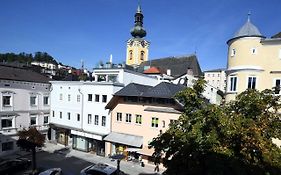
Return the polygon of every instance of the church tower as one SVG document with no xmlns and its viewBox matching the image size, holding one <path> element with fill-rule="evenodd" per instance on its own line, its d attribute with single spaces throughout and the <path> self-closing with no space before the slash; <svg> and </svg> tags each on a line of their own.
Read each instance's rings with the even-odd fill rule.
<svg viewBox="0 0 281 175">
<path fill-rule="evenodd" d="M 134 26 L 131 30 L 130 32 L 132 36 L 127 42 L 127 49 L 126 64 L 129 65 L 136 67 L 142 63 L 143 62 L 148 60 L 149 42 L 144 39 L 144 38 L 146 35 L 146 31 L 143 26 L 143 19 L 144 17 L 142 13 L 140 5 L 138 5 L 136 14 L 135 15 L 135 22 Z"/>
</svg>

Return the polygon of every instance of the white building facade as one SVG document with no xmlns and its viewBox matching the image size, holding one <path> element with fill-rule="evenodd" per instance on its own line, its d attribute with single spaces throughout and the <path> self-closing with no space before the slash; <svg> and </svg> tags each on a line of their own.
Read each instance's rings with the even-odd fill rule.
<svg viewBox="0 0 281 175">
<path fill-rule="evenodd" d="M 0 129 L 0 157 L 11 154 L 17 151 L 18 147 L 16 146 L 16 142 L 18 138 L 17 132 L 23 129 L 27 129 L 30 127 L 35 127 L 42 133 L 47 137 L 48 129 L 50 106 L 50 97 L 49 92 L 50 88 L 50 84 L 46 82 L 40 82 L 38 81 L 34 82 L 22 79 L 20 80 L 16 78 L 13 80 L 3 77 L 2 70 L 8 68 L 0 66 L 0 76 Z M 28 76 L 32 76 L 37 73 L 33 73 L 32 75 L 28 74 L 29 71 L 22 71 L 18 72 L 17 69 L 11 68 L 14 69 L 10 72 L 5 70 L 6 75 L 12 72 L 14 73 L 15 77 L 18 77 L 18 73 L 24 73 Z"/>
<path fill-rule="evenodd" d="M 225 69 L 214 69 L 212 70 L 204 71 L 204 78 L 207 82 L 210 85 L 222 91 L 222 92 L 226 92 L 226 74 Z"/>
<path fill-rule="evenodd" d="M 92 152 L 99 155 L 104 155 L 105 147 L 104 137 L 110 133 L 111 129 L 111 119 L 109 113 L 105 108 L 106 105 L 113 96 L 113 94 L 131 82 L 136 82 L 146 84 L 156 85 L 159 81 L 157 79 L 136 72 L 132 72 L 128 70 L 120 69 L 99 69 L 98 71 L 94 71 L 93 74 L 95 81 L 88 81 L 84 82 L 80 81 L 52 81 L 51 100 L 51 116 L 50 125 L 52 129 L 52 139 L 63 145 L 71 147 L 75 149 L 87 152 Z"/>
</svg>

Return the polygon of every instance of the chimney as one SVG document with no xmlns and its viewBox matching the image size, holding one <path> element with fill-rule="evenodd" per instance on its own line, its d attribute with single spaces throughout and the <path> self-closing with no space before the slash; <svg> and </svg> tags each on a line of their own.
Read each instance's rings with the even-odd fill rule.
<svg viewBox="0 0 281 175">
<path fill-rule="evenodd" d="M 193 71 L 192 68 L 188 68 L 187 71 L 188 76 L 189 75 L 193 75 Z"/>
<path fill-rule="evenodd" d="M 171 69 L 167 69 L 167 75 L 170 76 L 171 76 Z"/>
</svg>

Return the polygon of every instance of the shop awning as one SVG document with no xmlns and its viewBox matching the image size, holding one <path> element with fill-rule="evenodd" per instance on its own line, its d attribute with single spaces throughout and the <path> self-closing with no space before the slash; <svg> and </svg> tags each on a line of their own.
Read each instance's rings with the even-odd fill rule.
<svg viewBox="0 0 281 175">
<path fill-rule="evenodd" d="M 126 148 L 125 151 L 130 152 L 137 152 L 142 150 L 139 148 Z"/>
<path fill-rule="evenodd" d="M 106 141 L 122 144 L 130 146 L 139 147 L 143 144 L 143 138 L 144 137 L 140 136 L 133 135 L 120 133 L 114 132 L 112 132 L 103 139 Z"/>
</svg>

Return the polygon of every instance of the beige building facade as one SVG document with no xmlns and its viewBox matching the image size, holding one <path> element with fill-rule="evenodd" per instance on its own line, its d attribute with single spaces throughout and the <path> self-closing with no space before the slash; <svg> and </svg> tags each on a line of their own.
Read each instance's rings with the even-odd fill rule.
<svg viewBox="0 0 281 175">
<path fill-rule="evenodd" d="M 227 41 L 228 47 L 228 51 L 227 68 L 226 72 L 227 76 L 226 101 L 230 101 L 235 99 L 236 95 L 244 91 L 249 88 L 252 89 L 256 89 L 260 91 L 266 89 L 271 89 L 275 87 L 280 87 L 281 83 L 281 38 L 267 38 L 261 34 L 257 27 L 252 24 L 249 17 L 247 21 L 234 36 L 234 37 Z M 279 94 L 281 93 L 278 89 L 274 93 Z"/>
<path fill-rule="evenodd" d="M 106 140 L 106 155 L 111 154 L 109 155 L 120 154 L 129 155 L 133 152 L 142 157 L 142 161 L 145 163 L 152 162 L 152 155 L 155 150 L 147 148 L 150 142 L 161 133 L 166 131 L 168 128 L 170 123 L 178 119 L 181 114 L 182 108 L 177 102 L 170 97 L 162 98 L 154 96 L 156 91 L 160 93 L 157 89 L 173 88 L 176 92 L 185 87 L 163 82 L 154 87 L 151 87 L 135 84 L 130 84 L 115 94 L 112 100 L 108 103 L 107 108 L 111 109 L 111 117 L 112 121 L 111 126 L 111 133 L 103 140 Z M 152 93 L 145 91 L 149 88 L 152 88 Z M 137 93 L 132 93 L 134 89 L 140 89 Z M 142 95 L 136 96 L 132 94 L 138 94 L 139 91 Z"/>
</svg>

